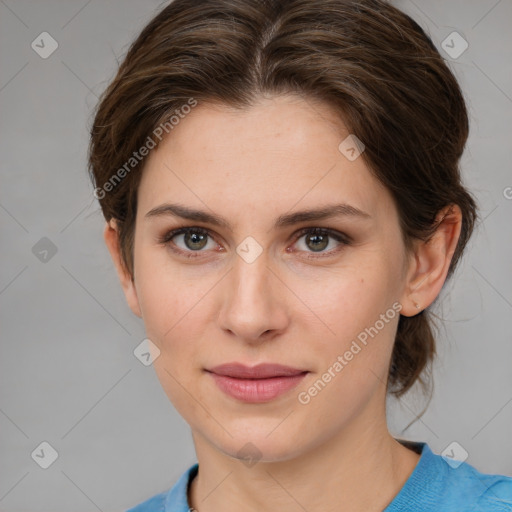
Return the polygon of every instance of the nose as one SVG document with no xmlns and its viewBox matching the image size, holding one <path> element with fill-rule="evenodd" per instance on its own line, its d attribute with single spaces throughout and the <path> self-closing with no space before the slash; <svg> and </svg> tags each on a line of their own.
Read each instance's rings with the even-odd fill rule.
<svg viewBox="0 0 512 512">
<path fill-rule="evenodd" d="M 233 267 L 224 280 L 221 299 L 222 303 L 218 319 L 220 327 L 240 339 L 250 343 L 256 343 L 273 338 L 284 331 L 289 323 L 285 287 L 279 278 L 275 275 L 276 271 L 270 268 L 264 251 L 253 263 L 248 263 L 240 257 L 236 256 Z"/>
</svg>

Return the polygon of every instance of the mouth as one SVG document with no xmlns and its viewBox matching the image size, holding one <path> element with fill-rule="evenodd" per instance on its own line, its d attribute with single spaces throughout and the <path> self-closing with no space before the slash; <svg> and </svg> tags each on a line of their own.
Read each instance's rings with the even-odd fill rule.
<svg viewBox="0 0 512 512">
<path fill-rule="evenodd" d="M 264 363 L 251 367 L 236 362 L 234 363 L 228 363 L 216 366 L 206 371 L 208 371 L 215 374 L 238 379 L 265 379 L 279 377 L 292 377 L 307 372 L 307 370 L 294 368 L 292 367 L 279 364 L 268 363 Z"/>
<path fill-rule="evenodd" d="M 219 389 L 231 397 L 244 402 L 257 403 L 267 402 L 272 400 L 296 387 L 310 371 L 282 365 L 265 363 L 252 367 L 245 366 L 239 363 L 228 363 L 206 370 L 212 377 Z"/>
</svg>

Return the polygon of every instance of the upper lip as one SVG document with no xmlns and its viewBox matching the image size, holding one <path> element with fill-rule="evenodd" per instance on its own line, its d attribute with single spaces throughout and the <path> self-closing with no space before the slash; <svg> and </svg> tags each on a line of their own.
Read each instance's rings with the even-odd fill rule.
<svg viewBox="0 0 512 512">
<path fill-rule="evenodd" d="M 293 376 L 306 372 L 306 370 L 302 370 L 279 364 L 266 363 L 262 363 L 255 366 L 251 367 L 235 362 L 222 364 L 209 369 L 208 371 L 217 374 L 237 378 L 253 379 L 283 376 Z"/>
</svg>

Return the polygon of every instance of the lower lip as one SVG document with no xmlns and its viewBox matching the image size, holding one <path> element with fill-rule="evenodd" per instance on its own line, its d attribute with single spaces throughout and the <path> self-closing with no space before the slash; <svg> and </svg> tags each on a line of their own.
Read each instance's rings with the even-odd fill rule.
<svg viewBox="0 0 512 512">
<path fill-rule="evenodd" d="M 224 393 L 234 398 L 245 402 L 260 403 L 270 401 L 294 388 L 300 383 L 307 373 L 306 372 L 292 376 L 283 376 L 264 379 L 242 379 L 230 377 L 209 372 L 217 385 Z"/>
</svg>

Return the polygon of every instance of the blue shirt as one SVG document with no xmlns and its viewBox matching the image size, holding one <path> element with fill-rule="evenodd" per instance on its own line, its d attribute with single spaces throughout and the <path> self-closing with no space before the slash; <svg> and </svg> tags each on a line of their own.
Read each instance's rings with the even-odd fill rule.
<svg viewBox="0 0 512 512">
<path fill-rule="evenodd" d="M 415 468 L 403 487 L 383 512 L 512 512 L 512 477 L 480 473 L 472 466 L 464 462 L 459 464 L 433 453 L 427 444 L 400 441 L 422 455 Z M 171 489 L 155 496 L 126 512 L 189 512 L 189 506 L 187 497 L 188 485 L 197 474 L 199 467 L 197 463 L 186 470 Z"/>
</svg>

